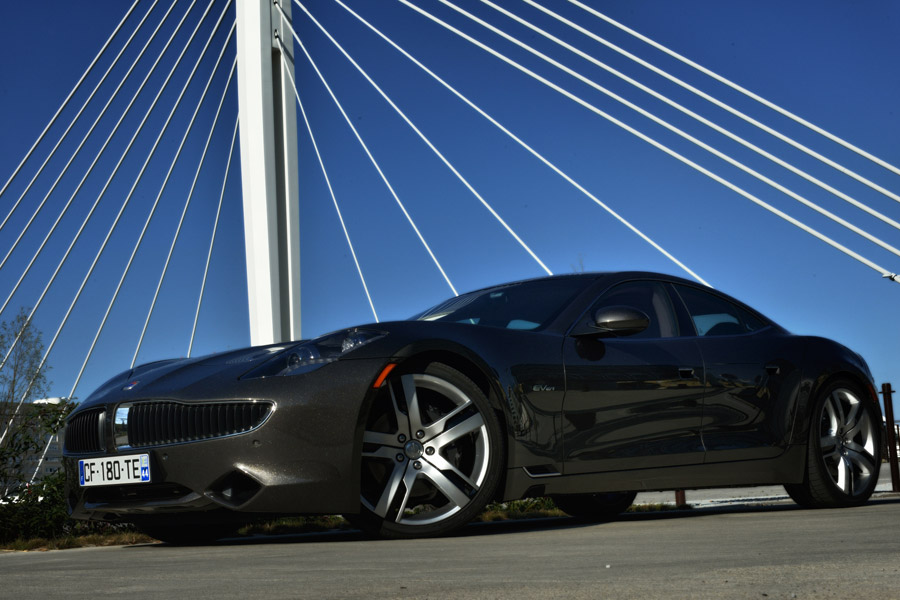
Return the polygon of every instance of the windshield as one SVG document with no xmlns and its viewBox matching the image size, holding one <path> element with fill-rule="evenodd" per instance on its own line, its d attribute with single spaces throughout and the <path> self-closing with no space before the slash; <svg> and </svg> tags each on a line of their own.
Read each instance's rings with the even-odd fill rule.
<svg viewBox="0 0 900 600">
<path fill-rule="evenodd" d="M 575 295 L 592 283 L 592 279 L 571 277 L 530 281 L 501 286 L 469 293 L 448 300 L 412 318 L 421 321 L 444 321 L 522 330 L 534 330 L 543 328 L 555 318 Z"/>
</svg>

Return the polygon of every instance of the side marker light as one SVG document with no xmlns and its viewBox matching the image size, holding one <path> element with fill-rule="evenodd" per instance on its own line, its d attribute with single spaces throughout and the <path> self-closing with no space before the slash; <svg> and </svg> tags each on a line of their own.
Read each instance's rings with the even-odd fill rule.
<svg viewBox="0 0 900 600">
<path fill-rule="evenodd" d="M 384 368 L 378 377 L 373 384 L 373 388 L 377 389 L 381 387 L 388 376 L 391 372 L 397 365 L 397 363 L 390 363 Z"/>
</svg>

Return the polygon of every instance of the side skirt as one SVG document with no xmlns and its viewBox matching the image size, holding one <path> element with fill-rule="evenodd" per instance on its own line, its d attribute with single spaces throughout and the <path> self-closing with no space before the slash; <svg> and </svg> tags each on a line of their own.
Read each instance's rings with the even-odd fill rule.
<svg viewBox="0 0 900 600">
<path fill-rule="evenodd" d="M 507 500 L 556 494 L 633 491 L 653 491 L 799 483 L 803 481 L 806 457 L 805 445 L 790 446 L 783 454 L 774 459 L 730 462 L 623 471 L 536 477 L 531 476 L 522 468 L 512 468 L 508 470 L 503 498 Z"/>
</svg>

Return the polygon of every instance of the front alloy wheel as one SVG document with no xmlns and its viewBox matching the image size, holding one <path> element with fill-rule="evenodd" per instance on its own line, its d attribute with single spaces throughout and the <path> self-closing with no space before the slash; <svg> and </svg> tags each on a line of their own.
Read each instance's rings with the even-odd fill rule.
<svg viewBox="0 0 900 600">
<path fill-rule="evenodd" d="M 392 376 L 376 397 L 368 419 L 362 445 L 361 493 L 362 515 L 353 521 L 370 533 L 385 537 L 417 537 L 439 535 L 461 526 L 471 520 L 493 496 L 498 484 L 503 455 L 499 422 L 482 391 L 460 372 L 440 363 L 433 363 L 423 371 Z"/>
<path fill-rule="evenodd" d="M 785 486 L 792 498 L 801 505 L 816 508 L 854 506 L 864 503 L 871 495 L 876 485 L 881 461 L 881 425 L 876 410 L 855 385 L 849 382 L 841 381 L 829 386 L 820 397 L 813 412 L 808 443 L 808 463 L 805 483 Z"/>
</svg>

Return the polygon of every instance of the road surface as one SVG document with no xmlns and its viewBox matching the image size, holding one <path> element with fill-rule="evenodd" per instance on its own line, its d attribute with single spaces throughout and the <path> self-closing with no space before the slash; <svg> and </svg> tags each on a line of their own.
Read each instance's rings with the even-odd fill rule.
<svg viewBox="0 0 900 600">
<path fill-rule="evenodd" d="M 731 506 L 646 514 L 630 513 L 612 523 L 585 525 L 568 518 L 468 526 L 460 535 L 441 539 L 402 541 L 372 541 L 354 532 L 262 537 L 191 548 L 173 547 L 162 544 L 58 551 L 0 553 L 0 586 L 2 597 L 19 600 L 57 598 L 266 598 L 642 598 L 900 598 L 900 495 L 883 493 L 864 507 L 838 510 L 805 510 L 788 503 L 766 506 Z"/>
</svg>

